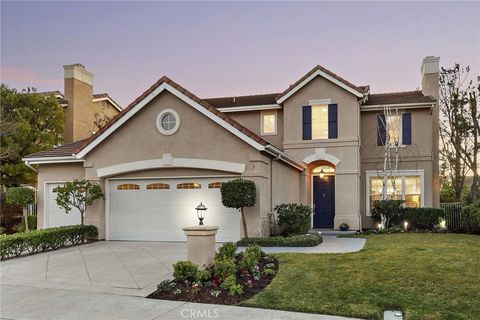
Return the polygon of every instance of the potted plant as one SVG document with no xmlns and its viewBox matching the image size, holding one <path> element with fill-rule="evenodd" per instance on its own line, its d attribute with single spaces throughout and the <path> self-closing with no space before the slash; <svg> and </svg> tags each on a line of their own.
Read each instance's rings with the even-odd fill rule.
<svg viewBox="0 0 480 320">
<path fill-rule="evenodd" d="M 346 223 L 342 223 L 341 225 L 340 223 L 340 227 L 339 225 L 341 231 L 348 231 L 349 229 L 349 225 Z"/>
</svg>

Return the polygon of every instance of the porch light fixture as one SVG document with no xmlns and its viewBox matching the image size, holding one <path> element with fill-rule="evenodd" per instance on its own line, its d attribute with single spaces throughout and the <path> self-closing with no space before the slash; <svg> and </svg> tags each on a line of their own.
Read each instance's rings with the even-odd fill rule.
<svg viewBox="0 0 480 320">
<path fill-rule="evenodd" d="M 201 202 L 196 208 L 197 214 L 198 220 L 199 218 L 199 225 L 203 225 L 203 221 L 205 217 L 205 213 L 207 209 L 203 203 Z"/>
<path fill-rule="evenodd" d="M 323 169 L 324 168 L 322 168 L 319 174 L 319 175 L 322 180 L 325 176 L 325 173 Z"/>
</svg>

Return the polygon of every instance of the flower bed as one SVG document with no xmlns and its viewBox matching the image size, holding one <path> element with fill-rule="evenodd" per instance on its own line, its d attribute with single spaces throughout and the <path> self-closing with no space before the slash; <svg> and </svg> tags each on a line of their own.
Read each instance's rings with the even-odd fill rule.
<svg viewBox="0 0 480 320">
<path fill-rule="evenodd" d="M 221 247 L 216 255 L 214 264 L 202 270 L 189 261 L 180 261 L 173 265 L 174 269 L 174 280 L 167 280 L 160 283 L 155 291 L 146 298 L 197 302 L 217 304 L 236 304 L 243 300 L 247 299 L 264 289 L 272 281 L 278 270 L 278 260 L 262 252 L 257 245 L 251 245 L 242 253 L 236 253 L 237 247 L 234 243 L 228 243 Z"/>
<path fill-rule="evenodd" d="M 245 238 L 237 242 L 237 245 L 242 246 L 246 246 L 252 244 L 256 244 L 260 246 L 267 247 L 310 247 L 319 245 L 323 241 L 321 236 L 318 234 L 307 234 L 305 235 L 297 235 L 286 237 L 279 236 L 266 238 Z"/>
</svg>

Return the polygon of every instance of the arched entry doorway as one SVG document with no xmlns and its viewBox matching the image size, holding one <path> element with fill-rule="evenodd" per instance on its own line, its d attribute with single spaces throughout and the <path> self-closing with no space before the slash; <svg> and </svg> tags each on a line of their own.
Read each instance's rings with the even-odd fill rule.
<svg viewBox="0 0 480 320">
<path fill-rule="evenodd" d="M 332 164 L 322 161 L 312 167 L 312 192 L 313 214 L 313 228 L 334 228 L 335 208 L 335 168 Z"/>
</svg>

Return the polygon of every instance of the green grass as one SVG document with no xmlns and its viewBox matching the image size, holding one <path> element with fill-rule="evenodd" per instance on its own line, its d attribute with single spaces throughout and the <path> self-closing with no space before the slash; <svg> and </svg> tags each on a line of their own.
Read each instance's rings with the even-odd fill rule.
<svg viewBox="0 0 480 320">
<path fill-rule="evenodd" d="M 270 285 L 263 291 L 241 304 L 247 306 L 347 316 L 369 319 L 382 319 L 384 309 L 398 309 L 404 311 L 406 320 L 455 319 L 480 319 L 480 236 L 455 234 L 402 233 L 366 236 L 367 241 L 364 250 L 356 253 L 340 254 L 277 254 L 280 264 L 279 272 Z"/>
</svg>

